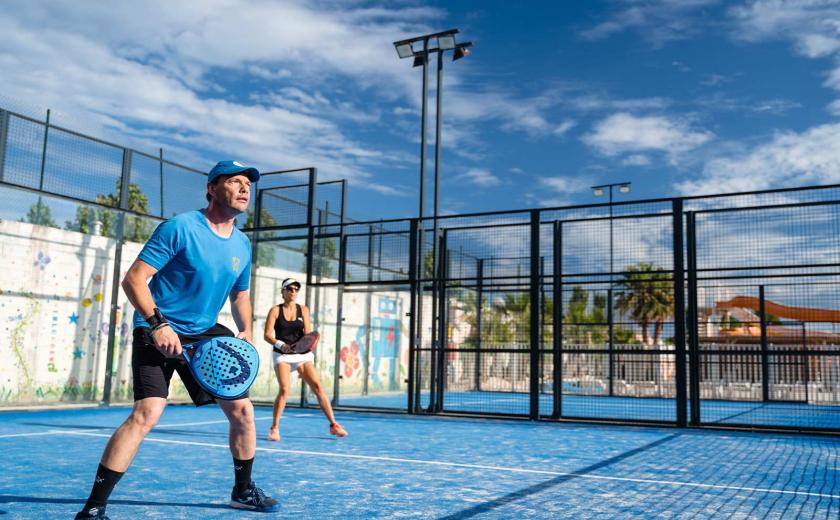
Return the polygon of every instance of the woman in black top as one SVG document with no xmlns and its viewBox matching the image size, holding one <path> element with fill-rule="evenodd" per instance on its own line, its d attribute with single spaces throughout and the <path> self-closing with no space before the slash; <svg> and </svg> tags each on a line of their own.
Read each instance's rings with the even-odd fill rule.
<svg viewBox="0 0 840 520">
<path fill-rule="evenodd" d="M 281 283 L 283 303 L 272 307 L 266 321 L 264 339 L 273 346 L 274 351 L 273 356 L 275 373 L 279 384 L 279 390 L 273 407 L 273 421 L 268 434 L 268 440 L 279 441 L 279 420 L 283 413 L 289 393 L 291 382 L 291 371 L 296 369 L 301 378 L 305 381 L 316 396 L 320 406 L 330 423 L 330 434 L 345 438 L 347 433 L 335 420 L 329 399 L 320 382 L 314 363 L 314 352 L 304 354 L 284 353 L 283 345 L 290 345 L 312 330 L 309 309 L 304 305 L 297 304 L 296 301 L 301 285 L 296 279 L 288 278 Z"/>
</svg>

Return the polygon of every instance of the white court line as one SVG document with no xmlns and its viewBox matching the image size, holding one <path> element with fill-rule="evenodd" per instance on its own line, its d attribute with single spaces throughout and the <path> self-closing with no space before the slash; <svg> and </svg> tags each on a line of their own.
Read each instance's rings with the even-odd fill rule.
<svg viewBox="0 0 840 520">
<path fill-rule="evenodd" d="M 0 435 L 0 438 L 27 437 L 30 436 L 56 435 L 59 434 L 66 434 L 69 432 L 66 430 L 48 430 L 48 431 L 11 434 Z M 88 430 L 81 430 L 80 433 L 89 433 L 96 432 L 100 429 L 92 429 Z"/>
<path fill-rule="evenodd" d="M 192 426 L 227 423 L 227 419 L 219 420 L 187 423 L 163 424 L 157 425 L 154 430 L 188 426 Z M 46 431 L 11 434 L 6 434 L 0 435 L 0 438 L 8 438 L 34 436 L 54 435 L 56 434 L 67 433 L 67 430 L 50 430 Z M 290 418 L 305 417 L 309 417 L 315 414 L 295 414 L 283 417 L 284 421 Z M 255 417 L 255 421 L 263 420 L 273 418 L 270 416 Z M 97 428 L 98 429 L 82 430 L 86 432 L 97 432 L 102 428 Z M 103 426 L 103 428 L 117 428 L 113 426 Z"/>
<path fill-rule="evenodd" d="M 790 495 L 798 495 L 834 499 L 840 499 L 840 495 L 835 495 L 802 491 L 796 491 L 709 484 L 652 479 L 646 479 L 571 473 L 508 467 L 425 460 L 378 456 L 361 455 L 268 448 L 257 446 L 255 450 L 265 452 L 326 457 L 381 461 L 423 465 L 442 466 L 519 473 L 559 476 L 567 476 L 585 479 L 621 481 L 637 483 L 643 483 L 701 488 Z M 229 449 L 228 444 L 219 444 L 152 438 L 147 437 L 144 442 L 153 442 Z M 71 435 L 81 435 L 99 437 L 109 437 L 111 435 L 78 431 L 60 431 L 56 433 Z"/>
</svg>

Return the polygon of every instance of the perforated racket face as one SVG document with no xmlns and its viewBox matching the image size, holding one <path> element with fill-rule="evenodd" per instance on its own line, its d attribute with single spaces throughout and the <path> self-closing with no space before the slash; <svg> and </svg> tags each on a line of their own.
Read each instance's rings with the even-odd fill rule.
<svg viewBox="0 0 840 520">
<path fill-rule="evenodd" d="M 215 396 L 223 398 L 234 398 L 243 395 L 253 383 L 258 373 L 259 367 L 259 355 L 255 348 L 248 343 L 237 338 L 219 337 L 197 344 L 192 355 L 191 366 L 193 373 L 201 385 Z"/>
<path fill-rule="evenodd" d="M 304 336 L 294 344 L 294 349 L 295 353 L 306 353 L 312 351 L 317 345 L 320 338 L 320 334 L 314 331 Z"/>
</svg>

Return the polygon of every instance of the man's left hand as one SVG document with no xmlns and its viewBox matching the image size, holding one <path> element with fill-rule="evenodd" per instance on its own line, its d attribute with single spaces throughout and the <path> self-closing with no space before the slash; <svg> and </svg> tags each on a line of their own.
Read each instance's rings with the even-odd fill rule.
<svg viewBox="0 0 840 520">
<path fill-rule="evenodd" d="M 237 338 L 242 339 L 253 345 L 251 334 L 248 332 L 243 331 L 238 333 Z"/>
</svg>

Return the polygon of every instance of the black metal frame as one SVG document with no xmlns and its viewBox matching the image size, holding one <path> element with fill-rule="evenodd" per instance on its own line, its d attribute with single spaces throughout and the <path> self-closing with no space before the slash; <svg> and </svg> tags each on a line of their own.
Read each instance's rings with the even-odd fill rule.
<svg viewBox="0 0 840 520">
<path fill-rule="evenodd" d="M 429 277 L 424 268 L 424 259 L 418 255 L 425 222 L 432 219 L 396 219 L 345 224 L 340 255 L 343 270 L 348 263 L 347 237 L 368 237 L 369 245 L 378 236 L 408 235 L 409 250 L 405 262 L 407 269 L 394 272 L 395 280 L 381 280 L 372 275 L 370 280 L 327 282 L 324 286 L 408 285 L 411 289 L 410 311 L 405 315 L 409 320 L 409 340 L 407 408 L 409 413 L 439 413 L 462 415 L 519 417 L 534 420 L 573 420 L 706 427 L 823 431 L 832 429 L 770 424 L 721 424 L 705 422 L 701 416 L 700 369 L 706 351 L 701 352 L 698 331 L 698 283 L 705 279 L 718 280 L 728 278 L 697 267 L 696 214 L 726 211 L 757 211 L 771 207 L 795 207 L 840 203 L 836 201 L 789 203 L 772 205 L 694 209 L 697 201 L 713 203 L 727 197 L 770 195 L 776 193 L 808 193 L 806 188 L 699 197 L 614 202 L 613 220 L 657 218 L 667 219 L 672 244 L 671 259 L 673 267 L 660 271 L 673 285 L 673 349 L 652 348 L 643 351 L 645 362 L 654 365 L 661 359 L 674 359 L 674 378 L 661 381 L 672 387 L 674 404 L 673 419 L 642 418 L 626 419 L 595 416 L 582 417 L 565 414 L 563 382 L 564 356 L 596 352 L 563 345 L 564 305 L 562 296 L 567 288 L 579 283 L 604 284 L 608 276 L 622 273 L 564 271 L 563 244 L 568 224 L 609 220 L 600 210 L 608 209 L 609 204 L 590 204 L 551 209 L 439 216 L 440 232 L 432 248 L 438 255 L 434 276 Z M 522 353 L 519 348 L 489 350 L 480 343 L 476 349 L 450 349 L 448 345 L 450 316 L 448 290 L 453 287 L 469 288 L 478 294 L 477 308 L 481 309 L 489 291 L 526 290 L 531 308 L 539 311 L 530 313 L 528 409 L 524 414 L 483 410 L 474 412 L 460 410 L 446 403 L 448 354 L 454 351 L 473 356 L 472 388 L 480 391 L 484 358 L 494 352 Z M 529 255 L 513 261 L 526 260 L 531 269 L 527 275 L 500 275 L 488 270 L 488 258 L 474 257 L 470 274 L 462 275 L 463 270 L 452 270 L 450 231 L 499 233 L 526 225 L 528 229 Z M 612 290 L 608 289 L 608 319 L 609 341 L 605 353 L 612 368 L 620 356 L 637 355 L 641 352 L 613 345 L 613 326 L 622 322 L 613 314 Z M 419 314 L 424 298 L 433 298 L 433 339 L 431 351 L 421 347 Z M 554 301 L 550 343 L 543 344 L 543 322 L 548 297 Z M 428 406 L 420 406 L 424 386 L 420 367 L 422 359 L 431 364 Z M 549 409 L 539 409 L 543 377 L 551 378 L 550 393 L 554 403 Z M 778 274 L 740 273 L 752 269 L 770 271 L 771 265 L 752 268 L 734 268 L 732 278 L 757 277 L 778 277 Z M 548 226 L 553 230 L 553 240 L 541 248 L 541 229 Z M 784 354 L 785 350 L 768 351 L 765 323 L 763 323 L 764 356 Z M 803 264 L 796 267 L 811 271 L 835 266 L 831 264 Z M 385 225 L 408 225 L 409 231 L 385 229 Z M 543 362 L 551 362 L 552 366 L 546 376 L 541 373 Z M 546 247 L 551 251 L 552 263 L 544 262 Z M 558 211 L 569 213 L 569 218 L 553 218 Z M 575 210 L 590 210 L 592 215 L 583 217 Z M 782 276 L 801 277 L 801 271 Z M 813 356 L 805 346 L 803 357 Z M 493 222 L 493 218 L 504 218 L 504 222 Z M 828 190 L 839 186 L 830 186 L 816 189 Z M 484 333 L 478 324 L 478 336 Z M 832 273 L 809 273 L 828 276 Z M 364 225 L 375 226 L 363 231 Z M 386 268 L 369 266 L 373 270 Z"/>
</svg>

